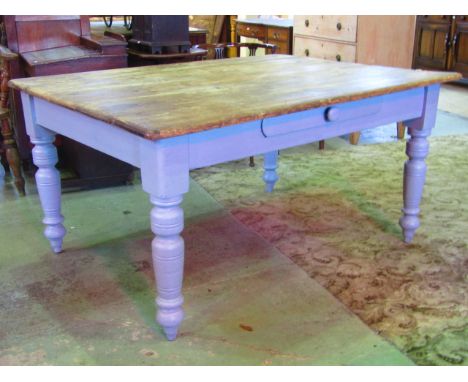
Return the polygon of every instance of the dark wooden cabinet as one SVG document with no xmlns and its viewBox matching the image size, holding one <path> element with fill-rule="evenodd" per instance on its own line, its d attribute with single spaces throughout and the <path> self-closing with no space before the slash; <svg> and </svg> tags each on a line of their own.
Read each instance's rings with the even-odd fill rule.
<svg viewBox="0 0 468 382">
<path fill-rule="evenodd" d="M 465 79 L 468 79 L 468 16 L 433 15 L 417 16 L 413 62 L 413 67 L 416 68 L 434 70 L 445 70 L 456 71 L 462 73 Z"/>
<path fill-rule="evenodd" d="M 89 16 L 70 15 L 44 16 L 5 15 L 0 17 L 1 33 L 0 42 L 4 44 L 13 52 L 17 54 L 18 59 L 11 62 L 11 78 L 31 77 L 127 67 L 126 43 L 106 36 L 91 34 Z M 59 167 L 67 168 L 75 176 L 62 181 L 64 188 L 90 188 L 122 184 L 131 178 L 133 169 L 129 164 L 117 160 L 100 152 L 66 138 L 58 136 L 55 142 L 59 152 Z M 18 91 L 13 91 L 12 114 L 11 120 L 14 127 L 20 155 L 24 163 L 30 163 L 32 145 L 26 132 L 20 95 Z"/>
<path fill-rule="evenodd" d="M 452 66 L 453 70 L 462 73 L 465 78 L 468 78 L 468 16 L 456 16 L 453 37 L 453 59 Z"/>
</svg>

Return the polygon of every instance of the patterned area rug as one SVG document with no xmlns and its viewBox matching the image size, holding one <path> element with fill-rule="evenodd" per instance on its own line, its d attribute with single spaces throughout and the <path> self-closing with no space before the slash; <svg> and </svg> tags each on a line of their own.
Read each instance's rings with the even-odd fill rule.
<svg viewBox="0 0 468 382">
<path fill-rule="evenodd" d="M 427 162 L 428 172 L 422 207 L 422 224 L 411 245 L 403 244 L 398 221 L 402 204 L 402 167 L 406 158 L 404 141 L 373 145 L 350 146 L 346 149 L 320 151 L 306 146 L 281 152 L 278 172 L 280 179 L 273 194 L 263 193 L 262 158 L 257 156 L 255 168 L 250 168 L 245 160 L 194 171 L 192 177 L 228 209 L 240 221 L 275 246 L 326 288 L 376 332 L 394 344 L 419 365 L 468 365 L 468 135 L 431 138 L 431 152 Z"/>
</svg>

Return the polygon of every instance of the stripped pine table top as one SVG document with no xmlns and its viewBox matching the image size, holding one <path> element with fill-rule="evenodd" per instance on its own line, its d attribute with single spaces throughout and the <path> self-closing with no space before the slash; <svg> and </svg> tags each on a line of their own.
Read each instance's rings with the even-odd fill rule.
<svg viewBox="0 0 468 382">
<path fill-rule="evenodd" d="M 119 69 L 10 80 L 11 86 L 34 96 L 117 126 L 151 140 L 172 137 L 305 110 L 438 83 L 457 80 L 462 76 L 457 73 L 413 70 L 328 61 L 310 58 L 285 55 L 269 55 L 263 56 L 204 61 L 176 64 Z"/>
</svg>

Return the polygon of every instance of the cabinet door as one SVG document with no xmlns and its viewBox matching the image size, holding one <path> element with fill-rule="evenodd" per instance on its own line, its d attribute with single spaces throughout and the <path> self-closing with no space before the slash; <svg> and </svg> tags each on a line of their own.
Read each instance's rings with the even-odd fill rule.
<svg viewBox="0 0 468 382">
<path fill-rule="evenodd" d="M 450 36 L 450 31 L 451 21 L 449 16 L 437 16 L 437 18 L 426 16 L 418 16 L 416 28 L 416 33 L 414 50 L 413 63 L 414 68 L 431 69 L 446 70 L 448 53 L 447 52 Z"/>
<path fill-rule="evenodd" d="M 462 73 L 465 78 L 468 78 L 468 16 L 457 16 L 455 20 L 455 29 L 452 44 L 453 58 L 452 65 L 449 69 Z"/>
</svg>

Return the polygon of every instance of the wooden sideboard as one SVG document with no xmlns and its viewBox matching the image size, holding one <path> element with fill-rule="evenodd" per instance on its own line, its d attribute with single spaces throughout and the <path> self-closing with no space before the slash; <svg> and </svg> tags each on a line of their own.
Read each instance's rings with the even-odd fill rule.
<svg viewBox="0 0 468 382">
<path fill-rule="evenodd" d="M 332 16 L 318 15 L 303 15 L 294 17 L 294 55 L 305 56 L 347 62 L 408 68 L 412 68 L 416 16 L 367 16 L 345 15 Z M 359 139 L 359 132 L 350 135 L 350 142 L 356 144 Z M 398 135 L 401 139 L 404 134 L 404 126 L 398 125 Z"/>
<path fill-rule="evenodd" d="M 439 70 L 456 71 L 462 73 L 464 78 L 464 82 L 468 81 L 468 16 L 464 15 L 453 16 L 445 15 L 426 15 L 417 17 L 413 63 L 414 68 L 434 70 Z"/>
<path fill-rule="evenodd" d="M 275 45 L 278 47 L 276 51 L 277 54 L 293 54 L 293 45 L 292 41 L 293 33 L 293 20 L 289 19 L 265 19 L 257 18 L 255 19 L 239 19 L 235 20 L 236 24 L 236 34 L 235 41 L 240 41 L 240 37 L 245 37 L 254 38 L 266 43 Z"/>
</svg>

